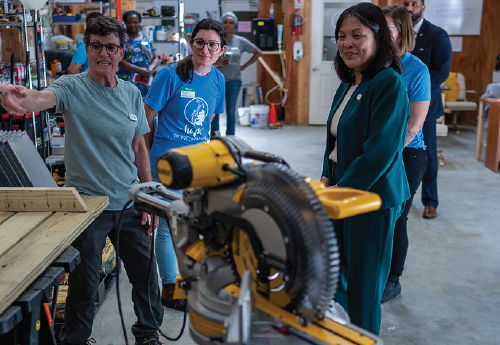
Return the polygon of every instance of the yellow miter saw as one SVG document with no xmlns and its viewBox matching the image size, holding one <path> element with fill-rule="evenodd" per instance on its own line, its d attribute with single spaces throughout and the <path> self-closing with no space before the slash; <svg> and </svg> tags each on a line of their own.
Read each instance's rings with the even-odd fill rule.
<svg viewBox="0 0 500 345">
<path fill-rule="evenodd" d="M 336 317 L 330 312 L 338 283 L 339 267 L 339 254 L 331 218 L 339 219 L 376 210 L 381 206 L 380 198 L 375 194 L 347 188 L 324 188 L 323 184 L 298 175 L 280 157 L 253 150 L 240 139 L 231 136 L 216 138 L 206 143 L 170 150 L 163 154 L 158 161 L 157 172 L 160 183 L 137 184 L 129 193 L 137 209 L 153 213 L 168 219 L 183 281 L 181 285 L 189 301 L 190 330 L 192 338 L 200 344 L 382 344 L 377 337 L 349 323 L 348 318 Z M 184 190 L 182 198 L 167 188 Z"/>
</svg>

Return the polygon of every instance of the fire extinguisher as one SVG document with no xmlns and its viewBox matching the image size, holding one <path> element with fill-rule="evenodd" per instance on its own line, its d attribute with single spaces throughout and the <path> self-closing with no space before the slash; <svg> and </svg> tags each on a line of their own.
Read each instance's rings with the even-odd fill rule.
<svg viewBox="0 0 500 345">
<path fill-rule="evenodd" d="M 300 12 L 300 9 L 298 9 L 292 16 L 292 25 L 293 29 L 292 33 L 295 35 L 302 35 L 302 26 L 303 18 Z"/>
</svg>

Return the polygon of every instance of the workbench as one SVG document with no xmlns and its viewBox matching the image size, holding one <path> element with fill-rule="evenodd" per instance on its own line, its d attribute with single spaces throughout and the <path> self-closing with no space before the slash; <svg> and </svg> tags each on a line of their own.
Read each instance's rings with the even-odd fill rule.
<svg viewBox="0 0 500 345">
<path fill-rule="evenodd" d="M 41 328 L 43 319 L 48 317 L 47 323 L 53 322 L 53 313 L 43 309 L 42 300 L 51 300 L 51 295 L 64 276 L 64 272 L 70 272 L 78 262 L 78 251 L 69 246 L 107 207 L 109 202 L 107 197 L 93 196 L 79 196 L 77 192 L 70 188 L 25 188 L 27 195 L 17 198 L 4 192 L 10 188 L 0 188 L 0 321 L 3 320 L 4 330 L 0 329 L 0 334 L 5 333 L 27 318 L 29 318 L 29 332 L 35 332 L 21 344 L 38 344 L 38 337 L 48 330 Z"/>
</svg>

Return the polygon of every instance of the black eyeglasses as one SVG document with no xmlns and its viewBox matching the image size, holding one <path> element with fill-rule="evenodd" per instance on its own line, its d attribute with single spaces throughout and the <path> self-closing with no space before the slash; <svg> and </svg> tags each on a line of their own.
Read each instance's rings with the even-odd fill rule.
<svg viewBox="0 0 500 345">
<path fill-rule="evenodd" d="M 106 50 L 109 55 L 115 55 L 121 47 L 118 45 L 112 44 L 104 45 L 99 42 L 91 42 L 89 45 L 91 51 L 97 54 L 101 53 L 103 47 L 106 47 Z"/>
<path fill-rule="evenodd" d="M 193 44 L 194 48 L 199 49 L 203 49 L 206 44 L 208 49 L 208 50 L 212 52 L 214 52 L 218 51 L 220 47 L 220 43 L 216 41 L 210 41 L 206 42 L 202 39 L 200 38 L 198 38 L 193 40 Z"/>
</svg>

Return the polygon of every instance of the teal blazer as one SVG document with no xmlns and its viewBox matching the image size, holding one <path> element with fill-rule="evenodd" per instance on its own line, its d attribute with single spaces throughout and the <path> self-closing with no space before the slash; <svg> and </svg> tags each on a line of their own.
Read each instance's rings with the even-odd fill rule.
<svg viewBox="0 0 500 345">
<path fill-rule="evenodd" d="M 335 95 L 327 122 L 327 138 L 322 175 L 328 177 L 330 185 L 336 184 L 340 187 L 349 187 L 376 193 L 382 198 L 382 209 L 394 207 L 401 204 L 410 198 L 410 194 L 402 156 L 407 127 L 410 115 L 408 98 L 404 83 L 400 75 L 391 68 L 386 68 L 380 72 L 372 79 L 363 78 L 347 104 L 339 120 L 337 142 L 337 165 L 330 160 L 329 156 L 335 146 L 335 139 L 330 130 L 332 118 L 350 86 L 348 83 L 341 83 Z"/>
</svg>

